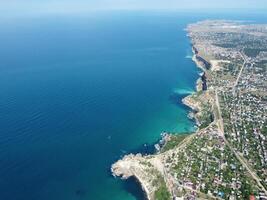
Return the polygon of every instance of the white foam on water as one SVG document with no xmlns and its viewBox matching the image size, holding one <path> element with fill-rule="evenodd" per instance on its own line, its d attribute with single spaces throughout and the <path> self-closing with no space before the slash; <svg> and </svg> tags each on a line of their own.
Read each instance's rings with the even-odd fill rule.
<svg viewBox="0 0 267 200">
<path fill-rule="evenodd" d="M 188 95 L 193 93 L 194 91 L 192 89 L 186 88 L 176 88 L 175 90 L 174 88 L 174 93 L 176 93 L 182 95 Z"/>
</svg>

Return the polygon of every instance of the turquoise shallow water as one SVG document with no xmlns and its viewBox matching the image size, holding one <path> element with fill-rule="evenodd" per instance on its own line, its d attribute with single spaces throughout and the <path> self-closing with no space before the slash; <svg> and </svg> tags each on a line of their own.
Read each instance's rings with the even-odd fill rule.
<svg viewBox="0 0 267 200">
<path fill-rule="evenodd" d="M 207 18 L 206 14 L 192 14 L 131 12 L 129 13 L 105 13 L 83 16 L 31 17 L 1 21 L 0 40 L 0 92 L 0 122 L 1 126 L 0 139 L 0 199 L 21 200 L 56 200 L 60 199 L 69 200 L 83 199 L 90 200 L 133 200 L 142 198 L 142 192 L 134 181 L 125 182 L 112 177 L 110 173 L 111 164 L 125 154 L 132 152 L 145 151 L 144 144 L 152 144 L 158 140 L 162 131 L 189 132 L 194 129 L 194 123 L 187 118 L 188 109 L 181 104 L 181 98 L 194 90 L 196 80 L 199 73 L 191 59 L 191 47 L 184 29 L 188 23 Z"/>
</svg>

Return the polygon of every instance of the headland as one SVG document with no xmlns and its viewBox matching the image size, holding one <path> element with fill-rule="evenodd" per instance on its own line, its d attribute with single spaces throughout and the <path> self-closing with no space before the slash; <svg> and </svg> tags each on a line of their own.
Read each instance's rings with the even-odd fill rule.
<svg viewBox="0 0 267 200">
<path fill-rule="evenodd" d="M 164 134 L 163 143 L 156 154 L 150 155 L 126 155 L 120 160 L 113 164 L 111 170 L 114 176 L 118 176 L 124 179 L 133 176 L 138 179 L 149 200 L 190 199 L 238 199 L 263 198 L 267 196 L 266 187 L 266 129 L 260 123 L 254 128 L 250 128 L 251 119 L 257 119 L 265 114 L 259 108 L 253 112 L 254 101 L 259 103 L 263 109 L 266 104 L 266 98 L 263 92 L 267 90 L 263 80 L 267 78 L 259 74 L 266 65 L 267 52 L 262 44 L 267 44 L 267 32 L 266 25 L 244 25 L 234 21 L 217 21 L 204 21 L 189 25 L 187 31 L 192 43 L 193 59 L 197 66 L 201 68 L 203 72 L 197 81 L 196 92 L 184 98 L 183 103 L 192 109 L 191 114 L 196 120 L 198 130 L 194 133 L 186 135 L 174 135 Z M 262 41 L 261 45 L 254 47 L 259 53 L 254 59 L 243 51 L 255 40 Z M 252 148 L 250 140 L 257 143 L 260 150 Z M 260 140 L 256 141 L 250 137 L 255 134 Z M 245 126 L 238 126 L 234 123 L 245 123 Z M 252 83 L 250 79 L 256 77 L 256 82 Z M 242 37 L 243 44 L 236 42 Z M 257 84 L 261 88 L 255 89 Z M 266 125 L 265 121 L 260 122 Z M 241 135 L 242 130 L 245 134 Z"/>
</svg>

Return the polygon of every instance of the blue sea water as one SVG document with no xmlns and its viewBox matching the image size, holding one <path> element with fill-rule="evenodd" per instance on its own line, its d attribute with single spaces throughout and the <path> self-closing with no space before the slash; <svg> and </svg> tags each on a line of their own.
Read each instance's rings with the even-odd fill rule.
<svg viewBox="0 0 267 200">
<path fill-rule="evenodd" d="M 161 131 L 169 131 L 178 133 L 194 131 L 194 122 L 187 118 L 188 108 L 181 104 L 181 98 L 195 90 L 195 82 L 198 76 L 198 70 L 191 59 L 191 46 L 184 29 L 188 23 L 209 18 L 222 18 L 263 21 L 262 16 L 253 16 L 231 14 L 221 15 L 199 13 L 129 12 L 112 13 L 114 12 L 71 16 L 45 16 L 0 20 L 0 137 L 0 199 L 7 200 L 108 200 L 131 200 L 144 198 L 141 190 L 135 181 L 122 181 L 111 176 L 110 169 L 111 164 L 122 156 L 131 152 L 146 151 L 144 144 L 152 145 L 159 139 Z"/>
</svg>

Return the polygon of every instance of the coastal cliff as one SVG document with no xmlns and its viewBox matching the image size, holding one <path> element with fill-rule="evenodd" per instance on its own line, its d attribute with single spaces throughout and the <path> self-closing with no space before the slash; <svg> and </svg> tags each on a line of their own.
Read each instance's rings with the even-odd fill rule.
<svg viewBox="0 0 267 200">
<path fill-rule="evenodd" d="M 232 70 L 232 62 L 238 63 L 240 60 L 235 57 L 230 60 L 226 60 L 222 55 L 227 51 L 218 46 L 214 46 L 214 42 L 209 41 L 211 37 L 206 37 L 215 34 L 209 30 L 214 28 L 217 36 L 218 29 L 222 32 L 226 30 L 221 28 L 221 24 L 225 24 L 225 22 L 211 21 L 205 21 L 190 25 L 188 29 L 192 42 L 193 60 L 203 71 L 197 81 L 197 91 L 183 99 L 182 102 L 192 109 L 190 116 L 196 120 L 197 126 L 197 131 L 179 140 L 180 135 L 171 135 L 165 145 L 165 150 L 161 149 L 155 154 L 147 156 L 138 155 L 126 155 L 123 159 L 116 162 L 112 167 L 113 175 L 127 178 L 134 175 L 139 181 L 149 200 L 193 199 L 260 199 L 267 194 L 264 184 L 260 180 L 261 172 L 257 176 L 252 167 L 248 165 L 245 157 L 241 154 L 236 152 L 238 150 L 232 146 L 232 142 L 229 138 L 234 136 L 224 131 L 226 127 L 224 121 L 229 119 L 230 114 L 222 113 L 226 111 L 229 112 L 228 107 L 235 105 L 237 101 L 231 104 L 224 104 L 226 99 L 224 94 L 228 94 L 232 99 L 236 98 L 232 92 L 231 87 L 244 87 L 242 84 L 238 85 L 239 79 L 247 61 L 242 52 L 234 53 L 244 58 L 244 62 L 242 65 L 238 75 L 229 71 L 224 75 L 225 69 Z M 219 49 L 221 54 L 215 54 L 211 49 Z M 236 124 L 231 121 L 227 125 Z M 244 142 L 250 142 L 250 140 L 244 140 Z M 201 57 L 197 46 L 201 52 Z M 247 101 L 245 105 L 250 105 Z M 203 38 L 203 30 L 205 34 Z M 239 143 L 233 143 L 235 145 Z"/>
<path fill-rule="evenodd" d="M 160 150 L 156 154 L 152 155 L 144 156 L 140 154 L 133 155 L 133 154 L 126 155 L 120 160 L 113 164 L 111 168 L 111 171 L 114 177 L 119 177 L 123 179 L 127 179 L 130 177 L 135 177 L 139 182 L 148 200 L 167 200 L 172 198 L 174 191 L 174 182 L 173 178 L 169 176 L 166 170 L 166 164 L 168 167 L 169 156 L 183 148 L 194 136 L 193 134 L 186 136 L 179 136 L 167 137 L 166 144 L 171 144 L 167 151 L 164 150 L 164 152 Z M 205 94 L 204 95 L 200 92 L 207 90 L 203 88 L 203 84 L 206 84 L 206 78 L 204 72 L 197 81 L 197 93 L 194 93 L 182 99 L 182 102 L 187 106 L 191 108 L 189 115 L 195 119 L 197 127 L 201 125 L 202 103 L 211 98 Z M 197 65 L 204 65 L 198 60 L 194 60 Z M 202 68 L 203 72 L 208 69 Z M 158 196 L 162 196 L 159 199 Z"/>
<path fill-rule="evenodd" d="M 197 91 L 206 90 L 207 90 L 207 82 L 206 71 L 211 69 L 212 66 L 209 61 L 208 61 L 199 55 L 197 48 L 192 44 L 192 49 L 193 55 L 192 59 L 195 63 L 203 72 L 200 77 L 197 81 L 196 88 Z"/>
<path fill-rule="evenodd" d="M 210 70 L 211 66 L 210 62 L 202 56 L 200 55 L 198 50 L 196 49 L 198 48 L 193 45 L 195 44 L 192 44 L 192 50 L 194 55 L 193 57 L 193 61 L 195 61 L 195 63 L 196 63 L 198 67 L 200 67 L 203 71 Z"/>
<path fill-rule="evenodd" d="M 136 178 L 139 182 L 141 184 L 142 188 L 145 193 L 148 200 L 152 200 L 155 189 L 155 187 L 151 184 L 150 183 L 150 179 L 147 178 L 150 176 L 146 176 L 149 174 L 146 171 L 147 168 L 145 163 L 148 163 L 146 159 L 140 154 L 135 155 L 131 154 L 123 157 L 123 158 L 112 165 L 111 169 L 113 176 L 117 176 L 122 178 L 123 179 L 127 179 L 132 176 Z"/>
<path fill-rule="evenodd" d="M 200 76 L 196 83 L 196 92 L 195 92 L 181 100 L 185 105 L 191 108 L 189 115 L 190 117 L 195 119 L 198 128 L 196 132 L 182 137 L 178 135 L 172 135 L 165 145 L 170 147 L 163 151 L 159 150 L 156 154 L 144 156 L 140 154 L 132 155 L 134 154 L 126 155 L 123 158 L 112 165 L 111 170 L 112 174 L 116 177 L 120 177 L 123 179 L 127 179 L 130 177 L 135 177 L 139 182 L 146 195 L 148 200 L 168 200 L 179 197 L 182 198 L 186 197 L 197 196 L 201 199 L 214 199 L 212 195 L 207 196 L 194 187 L 194 184 L 186 179 L 180 179 L 175 177 L 185 173 L 186 167 L 178 173 L 173 171 L 174 169 L 178 168 L 175 163 L 180 161 L 178 155 L 184 152 L 184 150 L 197 137 L 203 134 L 213 123 L 212 110 L 212 106 L 214 103 L 214 93 L 208 89 L 206 71 L 210 70 L 210 63 L 198 55 L 198 49 L 192 45 L 192 50 L 194 55 L 192 59 L 203 72 Z"/>
<path fill-rule="evenodd" d="M 167 152 L 162 152 L 159 150 L 157 154 L 152 155 L 144 156 L 140 154 L 133 155 L 133 154 L 126 155 L 111 166 L 111 171 L 114 177 L 119 177 L 123 179 L 127 179 L 130 177 L 135 177 L 139 182 L 148 200 L 166 200 L 170 199 L 174 192 L 174 187 L 173 178 L 169 177 L 166 171 L 166 163 L 168 163 L 169 156 L 181 148 L 194 137 L 194 133 L 189 136 L 185 136 L 178 142 L 172 147 L 174 149 L 168 149 Z M 198 51 L 196 47 L 192 46 L 192 50 L 194 54 L 192 59 L 196 64 L 203 72 L 200 76 L 196 83 L 196 88 L 197 92 L 187 96 L 182 99 L 183 104 L 191 108 L 189 115 L 195 119 L 197 127 L 201 125 L 202 103 L 211 98 L 210 97 L 201 93 L 203 91 L 207 90 L 205 70 L 209 70 L 210 66 L 209 62 L 208 62 L 200 56 L 198 55 Z M 164 196 L 158 199 L 158 195 L 162 195 Z M 167 142 L 173 143 L 170 138 Z M 176 137 L 173 141 L 177 141 Z"/>
<path fill-rule="evenodd" d="M 140 183 L 142 188 L 145 193 L 148 200 L 160 199 L 159 196 L 169 200 L 170 196 L 170 192 L 164 180 L 164 166 L 162 162 L 163 160 L 162 155 L 156 154 L 158 155 L 143 156 L 140 154 L 132 155 L 134 154 L 130 154 L 123 157 L 123 158 L 112 165 L 111 169 L 113 176 L 117 176 L 123 179 L 127 179 L 130 177 L 135 177 Z"/>
</svg>

